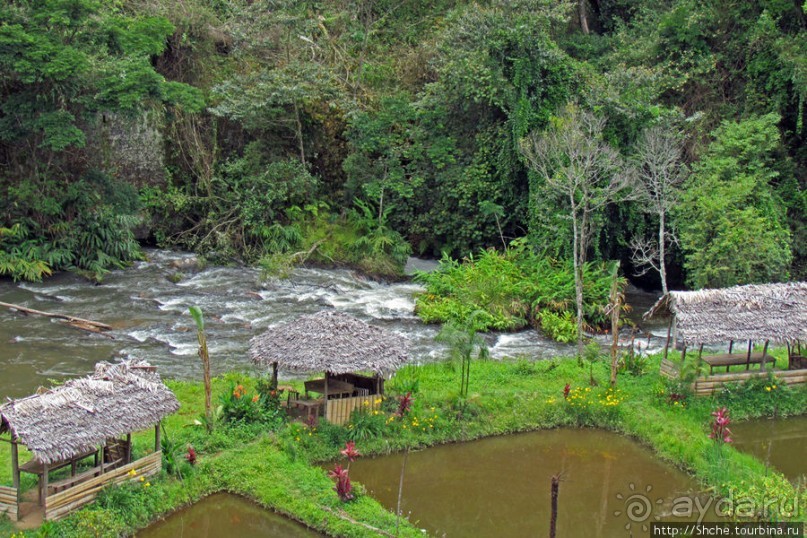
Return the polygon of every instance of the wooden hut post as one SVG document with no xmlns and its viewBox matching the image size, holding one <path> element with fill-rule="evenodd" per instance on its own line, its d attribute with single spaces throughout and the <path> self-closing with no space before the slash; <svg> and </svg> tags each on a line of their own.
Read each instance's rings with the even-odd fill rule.
<svg viewBox="0 0 807 538">
<path fill-rule="evenodd" d="M 728 353 L 731 354 L 733 349 L 733 340 L 730 340 L 730 343 Z"/>
<path fill-rule="evenodd" d="M 132 459 L 132 446 L 131 441 L 132 437 L 131 432 L 127 433 L 126 442 L 126 447 L 125 464 L 127 464 L 131 463 Z"/>
<path fill-rule="evenodd" d="M 155 453 L 161 451 L 161 421 L 158 421 L 156 425 L 155 426 L 155 450 L 154 448 Z"/>
<path fill-rule="evenodd" d="M 329 419 L 328 414 L 328 381 L 329 373 L 330 372 L 326 371 L 324 381 L 324 408 L 323 415 L 325 419 Z"/>
<path fill-rule="evenodd" d="M 668 354 L 668 350 L 670 343 L 672 328 L 673 323 L 673 319 L 671 316 L 670 322 L 668 326 L 668 328 L 665 345 L 664 350 L 663 359 L 667 359 Z"/>
<path fill-rule="evenodd" d="M 20 474 L 19 465 L 18 444 L 16 439 L 12 439 L 11 448 L 11 456 L 12 472 L 13 486 L 16 491 L 17 499 L 18 505 L 21 497 L 20 488 Z"/>
<path fill-rule="evenodd" d="M 270 387 L 273 390 L 277 390 L 278 384 L 278 362 L 276 361 L 272 363 L 272 374 L 271 378 Z"/>
<path fill-rule="evenodd" d="M 765 370 L 766 364 L 767 351 L 769 344 L 769 340 L 766 340 L 764 344 L 762 358 L 761 363 L 761 367 L 760 365 L 761 370 Z"/>
<path fill-rule="evenodd" d="M 49 473 L 48 464 L 44 462 L 42 472 L 42 477 L 40 481 L 40 505 L 44 507 L 46 506 L 46 494 L 48 486 L 49 478 Z"/>
<path fill-rule="evenodd" d="M 750 361 L 752 350 L 752 340 L 749 340 L 748 343 L 747 355 L 746 370 L 750 370 Z"/>
</svg>

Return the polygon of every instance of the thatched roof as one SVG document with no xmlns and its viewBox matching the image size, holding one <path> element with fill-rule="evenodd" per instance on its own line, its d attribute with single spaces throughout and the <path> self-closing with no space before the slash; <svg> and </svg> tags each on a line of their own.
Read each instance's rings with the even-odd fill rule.
<svg viewBox="0 0 807 538">
<path fill-rule="evenodd" d="M 97 364 L 93 375 L 68 381 L 63 385 L 25 398 L 11 401 L 0 406 L 0 433 L 8 431 L 32 451 L 35 457 L 45 463 L 58 462 L 98 447 L 106 438 L 144 429 L 179 409 L 179 404 L 175 396 L 162 382 L 158 374 L 144 361 L 124 361 L 117 364 L 102 362 Z"/>
<path fill-rule="evenodd" d="M 264 333 L 251 339 L 250 355 L 254 363 L 267 366 L 276 361 L 281 367 L 298 372 L 316 372 L 325 371 L 338 374 L 360 371 L 370 371 L 381 374 L 394 370 L 406 362 L 408 354 L 408 340 L 399 334 L 368 324 L 349 315 L 334 311 L 322 311 L 315 314 L 302 316 L 295 320 L 270 328 Z"/>
<path fill-rule="evenodd" d="M 673 291 L 665 295 L 644 315 L 644 319 L 673 315 L 678 339 L 688 345 L 717 343 L 732 340 L 749 340 L 761 341 L 768 340 L 779 343 L 797 340 L 807 340 L 807 282 L 793 282 L 781 284 L 747 285 L 721 289 L 706 289 L 698 291 Z"/>
</svg>

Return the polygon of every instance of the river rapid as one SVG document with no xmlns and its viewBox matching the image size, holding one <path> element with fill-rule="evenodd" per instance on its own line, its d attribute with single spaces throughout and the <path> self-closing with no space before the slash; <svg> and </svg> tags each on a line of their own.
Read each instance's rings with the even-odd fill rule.
<svg viewBox="0 0 807 538">
<path fill-rule="evenodd" d="M 196 271 L 193 254 L 151 249 L 146 251 L 147 260 L 108 274 L 99 286 L 70 273 L 61 273 L 41 283 L 0 282 L 0 301 L 56 313 L 72 315 L 113 325 L 112 338 L 80 331 L 53 319 L 0 309 L 0 398 L 24 396 L 52 380 L 88 374 L 97 361 L 127 357 L 142 358 L 158 366 L 161 374 L 168 378 L 201 378 L 195 327 L 187 309 L 196 304 L 204 311 L 211 360 L 215 372 L 253 369 L 247 355 L 249 340 L 269 326 L 324 309 L 336 309 L 407 336 L 411 343 L 411 359 L 416 363 L 437 360 L 444 356 L 446 350 L 433 340 L 440 326 L 423 324 L 414 314 L 414 298 L 423 288 L 414 282 L 384 283 L 369 280 L 348 269 L 295 268 L 288 279 L 262 279 L 258 269 L 238 266 L 210 266 Z M 574 354 L 574 346 L 555 343 L 533 329 L 512 333 L 489 333 L 486 337 L 493 359 L 521 356 L 534 360 Z M 634 304 L 633 318 L 638 318 L 656 296 L 632 290 L 627 299 Z M 651 337 L 638 344 L 653 351 L 663 344 L 664 328 L 651 326 Z M 409 267 L 432 268 L 435 263 L 412 259 Z M 178 274 L 182 278 L 174 284 L 171 277 Z"/>
</svg>

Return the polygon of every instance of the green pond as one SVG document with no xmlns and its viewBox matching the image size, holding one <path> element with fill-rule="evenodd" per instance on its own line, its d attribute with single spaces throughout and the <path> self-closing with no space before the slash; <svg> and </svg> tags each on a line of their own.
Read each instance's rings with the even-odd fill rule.
<svg viewBox="0 0 807 538">
<path fill-rule="evenodd" d="M 732 424 L 731 428 L 734 445 L 737 449 L 751 454 L 782 473 L 792 481 L 796 481 L 807 477 L 807 427 L 807 415 L 787 418 L 751 420 Z"/>
<path fill-rule="evenodd" d="M 189 507 L 178 512 L 138 533 L 136 538 L 221 538 L 226 537 L 249 538 L 310 538 L 322 536 L 296 522 L 267 510 L 244 498 L 231 494 L 219 493 L 205 498 Z"/>
<path fill-rule="evenodd" d="M 402 511 L 415 524 L 436 536 L 461 537 L 548 536 L 550 516 L 550 483 L 552 475 L 561 474 L 557 534 L 566 538 L 621 537 L 631 532 L 635 535 L 648 535 L 643 529 L 653 521 L 692 521 L 698 518 L 698 512 L 686 517 L 673 517 L 689 506 L 711 504 L 711 499 L 698 495 L 696 482 L 680 470 L 657 459 L 650 450 L 621 435 L 601 430 L 560 429 L 492 438 L 460 444 L 440 446 L 408 454 L 403 489 Z M 350 474 L 353 481 L 362 483 L 369 493 L 394 512 L 396 506 L 403 454 L 359 459 L 351 465 Z M 713 509 L 704 520 L 715 520 Z"/>
</svg>

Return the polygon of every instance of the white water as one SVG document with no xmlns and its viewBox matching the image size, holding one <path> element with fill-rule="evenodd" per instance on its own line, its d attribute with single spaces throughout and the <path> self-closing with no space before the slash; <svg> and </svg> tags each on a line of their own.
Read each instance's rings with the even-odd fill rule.
<svg viewBox="0 0 807 538">
<path fill-rule="evenodd" d="M 178 272 L 171 264 L 192 259 L 190 254 L 159 250 L 147 251 L 149 260 L 122 271 L 114 271 L 98 286 L 70 274 L 60 274 L 40 284 L 0 282 L 0 301 L 102 321 L 114 325 L 114 340 L 65 327 L 57 321 L 35 316 L 24 317 L 6 310 L 0 311 L 0 397 L 25 395 L 50 378 L 87 374 L 97 360 L 109 360 L 119 356 L 144 358 L 159 366 L 162 376 L 184 378 L 200 376 L 195 327 L 187 309 L 194 304 L 204 311 L 211 358 L 217 373 L 232 369 L 252 369 L 247 354 L 250 339 L 270 326 L 324 309 L 336 309 L 408 336 L 410 341 L 412 362 L 429 362 L 443 357 L 444 349 L 433 341 L 439 327 L 422 324 L 414 314 L 414 297 L 423 288 L 411 282 L 385 284 L 367 280 L 348 270 L 296 269 L 287 280 L 261 280 L 257 269 L 240 267 L 210 267 L 196 273 L 186 272 L 180 282 L 172 283 L 168 277 Z M 492 333 L 485 336 L 494 358 L 522 356 L 535 360 L 574 354 L 574 347 L 553 342 L 532 329 L 514 333 Z M 651 350 L 657 348 L 665 333 L 651 339 Z"/>
</svg>

